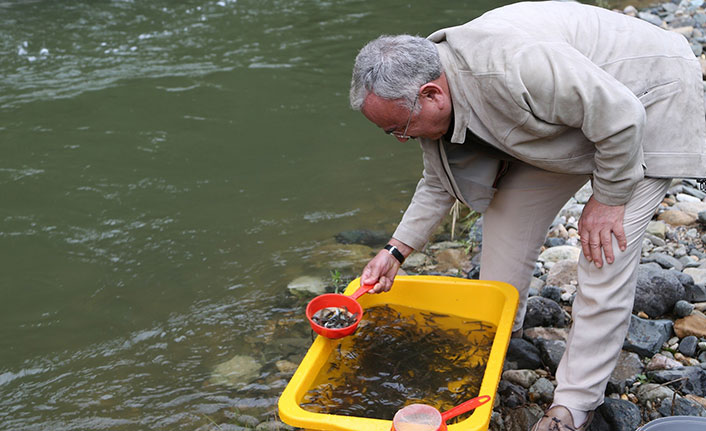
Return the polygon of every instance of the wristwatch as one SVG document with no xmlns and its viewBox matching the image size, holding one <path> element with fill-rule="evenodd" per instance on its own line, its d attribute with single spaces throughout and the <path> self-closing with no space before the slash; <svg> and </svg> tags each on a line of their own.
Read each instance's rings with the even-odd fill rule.
<svg viewBox="0 0 706 431">
<path fill-rule="evenodd" d="M 405 259 L 404 255 L 393 245 L 389 244 L 388 244 L 383 248 L 386 250 L 401 264 L 403 264 Z"/>
</svg>

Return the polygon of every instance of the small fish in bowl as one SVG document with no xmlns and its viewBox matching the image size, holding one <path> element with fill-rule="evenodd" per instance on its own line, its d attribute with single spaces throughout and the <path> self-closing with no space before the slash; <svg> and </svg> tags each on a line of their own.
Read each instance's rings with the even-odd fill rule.
<svg viewBox="0 0 706 431">
<path fill-rule="evenodd" d="M 358 313 L 352 313 L 345 307 L 325 307 L 313 314 L 312 319 L 315 323 L 325 328 L 336 329 L 344 328 L 355 324 L 358 317 Z"/>
</svg>

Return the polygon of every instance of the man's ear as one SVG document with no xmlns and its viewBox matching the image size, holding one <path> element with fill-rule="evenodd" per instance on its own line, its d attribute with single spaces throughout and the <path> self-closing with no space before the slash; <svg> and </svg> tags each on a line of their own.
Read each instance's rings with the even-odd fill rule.
<svg viewBox="0 0 706 431">
<path fill-rule="evenodd" d="M 429 102 L 437 104 L 443 104 L 444 90 L 440 86 L 433 82 L 429 82 L 420 87 L 420 98 L 425 98 Z"/>
</svg>

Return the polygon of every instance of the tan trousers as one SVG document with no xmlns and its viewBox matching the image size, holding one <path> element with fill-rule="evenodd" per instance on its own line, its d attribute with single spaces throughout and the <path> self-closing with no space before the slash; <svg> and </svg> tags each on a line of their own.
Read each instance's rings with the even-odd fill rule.
<svg viewBox="0 0 706 431">
<path fill-rule="evenodd" d="M 593 410 L 602 403 L 606 385 L 615 366 L 628 329 L 633 303 L 643 235 L 650 220 L 669 187 L 670 180 L 646 178 L 639 183 L 625 209 L 624 227 L 628 242 L 627 249 L 621 253 L 613 237 L 614 262 L 598 269 L 581 254 L 578 267 L 578 288 L 572 311 L 573 322 L 565 351 L 556 374 L 557 381 L 554 402 L 580 410 Z M 483 239 L 480 278 L 504 281 L 516 287 L 521 295 L 513 330 L 520 329 L 524 320 L 529 286 L 535 263 L 551 223 L 568 199 L 589 180 L 587 176 L 558 174 L 542 170 L 520 163 L 515 163 L 501 181 L 497 192 L 483 218 Z"/>
</svg>

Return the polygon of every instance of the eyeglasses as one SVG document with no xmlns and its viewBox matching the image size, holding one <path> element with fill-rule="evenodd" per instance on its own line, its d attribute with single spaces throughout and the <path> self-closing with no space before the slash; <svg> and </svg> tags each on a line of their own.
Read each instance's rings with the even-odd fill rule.
<svg viewBox="0 0 706 431">
<path fill-rule="evenodd" d="M 391 131 L 387 133 L 391 135 L 398 139 L 415 139 L 411 136 L 407 135 L 408 128 L 415 110 L 417 101 L 419 96 L 419 94 L 418 93 L 415 97 L 411 111 L 405 128 L 402 134 L 396 133 L 398 132 L 392 131 Z"/>
</svg>

